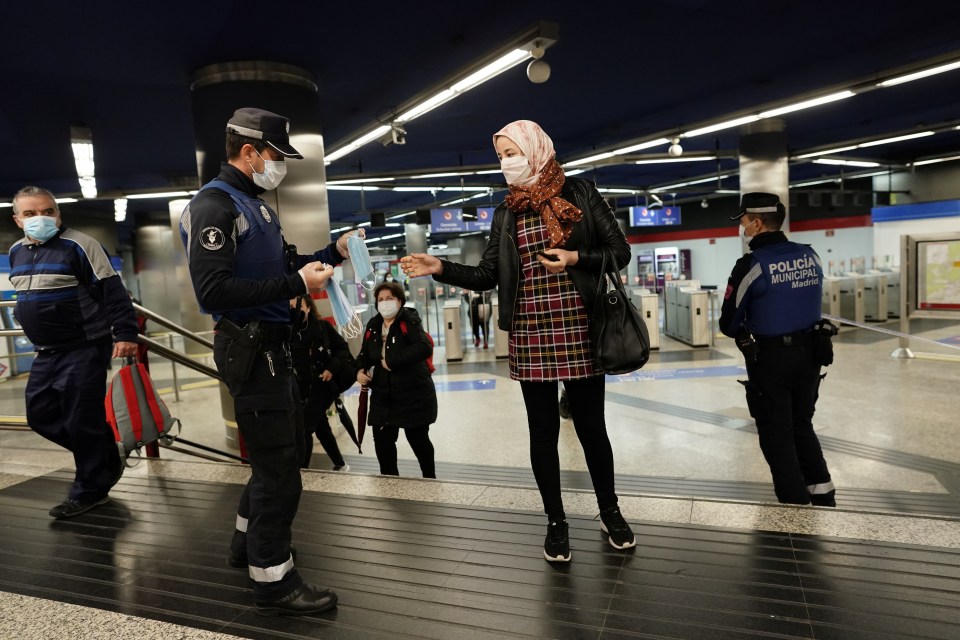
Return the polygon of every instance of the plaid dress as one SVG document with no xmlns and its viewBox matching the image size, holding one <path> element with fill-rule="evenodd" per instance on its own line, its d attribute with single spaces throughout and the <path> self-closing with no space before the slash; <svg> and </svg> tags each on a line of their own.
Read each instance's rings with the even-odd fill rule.
<svg viewBox="0 0 960 640">
<path fill-rule="evenodd" d="M 536 211 L 517 213 L 517 236 L 520 266 L 520 277 L 514 315 L 509 336 L 509 362 L 511 379 L 525 381 L 555 381 L 585 378 L 600 375 L 593 351 L 588 329 L 589 317 L 579 293 L 567 273 L 552 274 L 536 259 L 536 251 L 547 249 L 548 241 L 547 229 Z"/>
</svg>

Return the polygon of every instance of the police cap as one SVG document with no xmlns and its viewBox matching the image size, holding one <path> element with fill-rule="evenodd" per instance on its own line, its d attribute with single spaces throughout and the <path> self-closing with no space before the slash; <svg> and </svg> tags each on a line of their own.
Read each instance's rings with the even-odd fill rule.
<svg viewBox="0 0 960 640">
<path fill-rule="evenodd" d="M 731 217 L 730 220 L 737 220 L 746 213 L 755 214 L 772 213 L 778 211 L 785 211 L 784 207 L 780 200 L 779 196 L 775 194 L 762 192 L 752 192 L 743 194 L 741 201 L 741 207 L 737 215 Z"/>
<path fill-rule="evenodd" d="M 289 144 L 289 119 L 280 115 L 261 109 L 248 107 L 237 109 L 227 124 L 226 131 L 250 138 L 262 140 L 279 153 L 285 157 L 303 159 L 302 155 Z"/>
</svg>

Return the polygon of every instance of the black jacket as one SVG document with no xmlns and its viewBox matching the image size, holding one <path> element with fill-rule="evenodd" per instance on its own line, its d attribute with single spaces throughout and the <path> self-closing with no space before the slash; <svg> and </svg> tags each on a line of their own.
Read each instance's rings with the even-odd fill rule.
<svg viewBox="0 0 960 640">
<path fill-rule="evenodd" d="M 601 275 L 602 247 L 609 247 L 612 251 L 619 271 L 629 263 L 631 253 L 629 245 L 610 208 L 591 181 L 575 177 L 568 177 L 563 185 L 561 196 L 582 210 L 584 215 L 580 222 L 574 224 L 570 237 L 562 249 L 579 251 L 579 260 L 575 266 L 568 268 L 567 272 L 580 295 L 588 314 L 592 312 Z M 495 211 L 487 246 L 477 266 L 468 266 L 444 260 L 442 273 L 434 276 L 435 280 L 473 290 L 484 291 L 499 285 L 499 309 L 498 326 L 505 331 L 510 331 L 519 283 L 520 270 L 516 228 L 516 216 L 503 202 Z"/>
<path fill-rule="evenodd" d="M 298 315 L 294 320 L 290 347 L 295 376 L 302 400 L 306 400 L 311 394 L 323 392 L 335 397 L 356 383 L 356 364 L 350 352 L 349 346 L 330 323 L 311 314 L 305 317 Z M 328 370 L 333 374 L 333 379 L 325 384 L 322 380 L 322 373 Z"/>
<path fill-rule="evenodd" d="M 381 355 L 383 343 L 383 317 L 378 313 L 367 324 L 361 349 L 357 359 L 358 369 L 368 370 L 373 366 L 368 416 L 368 425 L 408 427 L 422 427 L 433 423 L 437 420 L 438 407 L 435 386 L 426 362 L 433 352 L 433 345 L 425 333 L 418 314 L 414 308 L 402 307 L 389 329 L 386 339 L 386 350 L 385 359 L 390 371 L 381 367 Z"/>
</svg>

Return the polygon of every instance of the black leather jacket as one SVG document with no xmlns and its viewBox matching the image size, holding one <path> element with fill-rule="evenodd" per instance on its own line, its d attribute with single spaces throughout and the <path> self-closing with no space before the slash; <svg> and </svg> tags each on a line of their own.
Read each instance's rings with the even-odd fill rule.
<svg viewBox="0 0 960 640">
<path fill-rule="evenodd" d="M 579 251 L 578 263 L 566 270 L 582 299 L 588 314 L 592 312 L 600 279 L 602 259 L 601 249 L 606 246 L 611 249 L 619 270 L 628 264 L 631 253 L 629 245 L 610 208 L 591 181 L 575 177 L 567 177 L 563 186 L 561 196 L 582 210 L 584 215 L 580 222 L 574 224 L 568 242 L 560 248 Z M 510 331 L 518 291 L 520 270 L 516 228 L 516 215 L 503 203 L 495 210 L 488 242 L 478 266 L 469 266 L 442 260 L 443 272 L 433 277 L 437 281 L 477 291 L 488 290 L 499 285 L 499 303 L 498 326 L 505 331 Z"/>
</svg>

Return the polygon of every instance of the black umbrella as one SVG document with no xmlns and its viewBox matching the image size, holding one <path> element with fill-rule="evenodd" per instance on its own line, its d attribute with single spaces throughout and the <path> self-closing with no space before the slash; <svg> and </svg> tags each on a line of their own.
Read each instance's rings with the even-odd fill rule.
<svg viewBox="0 0 960 640">
<path fill-rule="evenodd" d="M 338 396 L 334 401 L 334 405 L 338 416 L 341 423 L 353 441 L 358 447 L 358 452 L 362 455 L 362 450 L 360 447 L 361 439 L 358 438 L 353 422 L 348 412 L 343 403 L 342 396 Z"/>
</svg>

